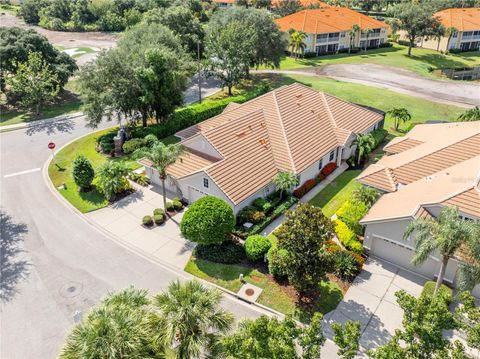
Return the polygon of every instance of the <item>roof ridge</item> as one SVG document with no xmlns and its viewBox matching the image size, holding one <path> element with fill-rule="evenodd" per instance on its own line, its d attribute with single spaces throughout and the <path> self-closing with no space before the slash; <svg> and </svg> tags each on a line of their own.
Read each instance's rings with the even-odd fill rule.
<svg viewBox="0 0 480 359">
<path fill-rule="evenodd" d="M 276 111 L 277 111 L 279 123 L 280 123 L 281 130 L 284 137 L 287 150 L 291 164 L 294 174 L 296 171 L 295 164 L 293 158 L 288 140 L 286 134 L 282 118 L 278 104 L 276 93 L 276 91 L 273 91 L 273 97 Z"/>
<path fill-rule="evenodd" d="M 339 128 L 348 132 L 350 133 L 352 132 L 341 128 L 338 126 L 337 125 L 334 119 L 333 114 L 327 101 L 324 92 L 319 92 L 323 101 L 325 107 L 329 116 L 330 122 L 332 123 L 334 131 L 336 129 L 334 128 Z"/>
</svg>

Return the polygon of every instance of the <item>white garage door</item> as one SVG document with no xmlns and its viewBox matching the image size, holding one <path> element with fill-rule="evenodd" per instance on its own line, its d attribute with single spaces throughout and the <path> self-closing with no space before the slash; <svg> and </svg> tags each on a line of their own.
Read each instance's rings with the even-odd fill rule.
<svg viewBox="0 0 480 359">
<path fill-rule="evenodd" d="M 383 238 L 374 237 L 372 243 L 372 247 L 370 251 L 371 254 L 399 266 L 407 269 L 413 272 L 418 273 L 428 278 L 433 278 L 436 273 L 438 273 L 439 263 L 430 258 L 423 264 L 418 266 L 412 266 L 411 261 L 414 251 L 399 244 L 382 239 Z"/>
<path fill-rule="evenodd" d="M 205 192 L 200 191 L 197 189 L 190 186 L 189 187 L 189 197 L 188 199 L 190 204 L 203 197 L 207 195 Z"/>
</svg>

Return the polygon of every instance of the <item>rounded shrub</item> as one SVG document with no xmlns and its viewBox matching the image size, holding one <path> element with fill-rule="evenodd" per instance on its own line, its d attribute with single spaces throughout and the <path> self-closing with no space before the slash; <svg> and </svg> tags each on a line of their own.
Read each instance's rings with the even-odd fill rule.
<svg viewBox="0 0 480 359">
<path fill-rule="evenodd" d="M 169 212 L 173 212 L 175 209 L 173 202 L 167 202 L 166 205 L 166 210 Z"/>
<path fill-rule="evenodd" d="M 144 139 L 138 138 L 133 138 L 123 143 L 122 147 L 125 154 L 128 154 L 132 153 L 136 150 L 141 148 L 145 146 L 145 142 Z"/>
<path fill-rule="evenodd" d="M 230 240 L 224 242 L 219 244 L 212 244 L 208 245 L 200 244 L 195 248 L 194 253 L 196 258 L 210 261 L 219 263 L 230 264 L 235 264 L 240 262 L 245 259 L 245 251 L 244 247 L 240 244 Z"/>
<path fill-rule="evenodd" d="M 165 216 L 165 212 L 164 209 L 160 208 L 155 208 L 153 212 L 154 216 L 157 215 L 161 215 L 163 217 Z"/>
<path fill-rule="evenodd" d="M 284 249 L 280 249 L 277 247 L 272 247 L 268 252 L 267 256 L 269 273 L 276 279 L 283 279 L 287 277 L 287 265 L 288 251 Z"/>
<path fill-rule="evenodd" d="M 74 181 L 78 187 L 82 190 L 86 190 L 86 189 L 90 188 L 92 182 L 94 178 L 95 174 L 93 167 L 89 160 L 83 155 L 79 155 L 74 159 L 72 169 L 72 174 Z"/>
<path fill-rule="evenodd" d="M 154 215 L 153 219 L 155 223 L 155 224 L 160 225 L 164 223 L 165 222 L 165 218 L 164 215 L 158 214 L 156 215 Z"/>
<path fill-rule="evenodd" d="M 252 235 L 247 238 L 245 242 L 245 249 L 247 257 L 250 261 L 255 261 L 260 259 L 267 253 L 271 246 L 271 242 L 267 238 L 260 235 Z"/>
<path fill-rule="evenodd" d="M 182 210 L 184 206 L 183 205 L 181 201 L 176 199 L 175 198 L 172 202 L 173 206 L 176 211 L 178 211 Z"/>
<path fill-rule="evenodd" d="M 359 271 L 356 258 L 353 254 L 347 251 L 333 252 L 333 273 L 342 279 L 349 280 L 356 276 Z"/>
<path fill-rule="evenodd" d="M 149 226 L 148 227 L 153 225 L 153 218 L 151 216 L 147 215 L 148 216 L 144 216 L 142 220 L 142 224 L 145 226 Z"/>
<path fill-rule="evenodd" d="M 218 198 L 211 196 L 205 196 L 193 203 L 187 210 L 184 215 L 180 224 L 180 228 L 181 232 L 186 239 L 203 244 L 212 244 L 224 242 L 232 232 L 235 222 L 234 214 L 232 208 L 224 201 Z"/>
</svg>

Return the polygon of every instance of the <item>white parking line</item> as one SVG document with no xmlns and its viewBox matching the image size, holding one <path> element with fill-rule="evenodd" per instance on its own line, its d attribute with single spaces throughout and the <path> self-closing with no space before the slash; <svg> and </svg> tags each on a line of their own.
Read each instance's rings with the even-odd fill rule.
<svg viewBox="0 0 480 359">
<path fill-rule="evenodd" d="M 16 176 L 30 173 L 37 172 L 41 170 L 40 168 L 33 168 L 35 169 L 31 169 L 23 171 L 13 173 L 5 175 L 4 174 L 4 178 L 12 177 Z"/>
</svg>

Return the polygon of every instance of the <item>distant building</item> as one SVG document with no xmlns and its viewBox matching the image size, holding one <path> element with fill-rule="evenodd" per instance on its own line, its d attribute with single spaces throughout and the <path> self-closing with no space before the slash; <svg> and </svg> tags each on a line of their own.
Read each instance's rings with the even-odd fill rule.
<svg viewBox="0 0 480 359">
<path fill-rule="evenodd" d="M 328 7 L 330 6 L 321 1 L 317 0 L 299 0 L 300 5 L 303 6 L 309 6 L 313 5 L 322 7 Z M 231 7 L 235 4 L 236 0 L 213 0 L 213 2 L 218 4 L 220 6 L 218 7 L 226 8 Z M 283 2 L 286 0 L 271 0 L 271 4 L 273 8 L 273 6 L 278 6 Z"/>
<path fill-rule="evenodd" d="M 284 17 L 276 20 L 276 22 L 282 31 L 286 33 L 291 29 L 304 32 L 307 36 L 305 41 L 307 46 L 304 52 L 317 54 L 328 53 L 334 53 L 340 50 L 349 48 L 350 44 L 350 35 L 349 33 L 354 25 L 358 25 L 360 28 L 352 38 L 352 47 L 361 48 L 365 48 L 365 44 L 368 48 L 377 47 L 387 42 L 387 35 L 388 25 L 382 22 L 369 17 L 353 10 L 341 7 L 330 7 L 318 9 L 307 9 Z M 367 37 L 365 30 L 367 29 L 374 30 Z"/>
<path fill-rule="evenodd" d="M 440 51 L 445 51 L 454 49 L 458 49 L 464 51 L 472 51 L 480 49 L 480 8 L 453 8 L 449 9 L 443 10 L 434 14 L 446 29 L 455 28 L 456 30 L 450 36 L 446 35 L 439 40 L 422 38 L 418 39 L 417 46 Z"/>
</svg>

